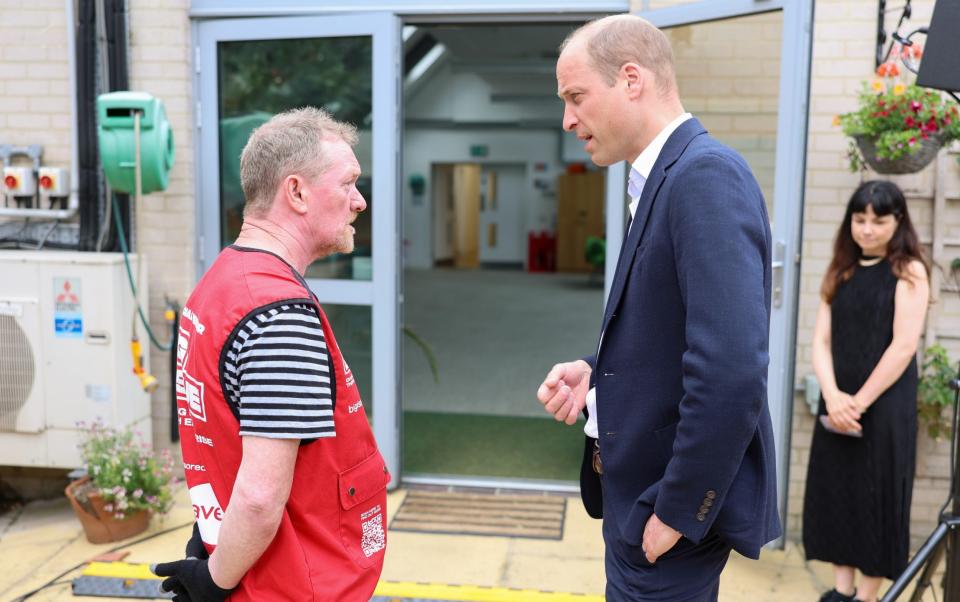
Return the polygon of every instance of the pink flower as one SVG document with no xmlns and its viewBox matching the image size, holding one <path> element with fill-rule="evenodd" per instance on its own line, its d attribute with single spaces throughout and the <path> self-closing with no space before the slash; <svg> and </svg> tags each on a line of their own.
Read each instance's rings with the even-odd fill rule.
<svg viewBox="0 0 960 602">
<path fill-rule="evenodd" d="M 915 100 L 910 102 L 910 109 L 916 113 L 923 109 L 923 104 L 918 101 Z"/>
</svg>

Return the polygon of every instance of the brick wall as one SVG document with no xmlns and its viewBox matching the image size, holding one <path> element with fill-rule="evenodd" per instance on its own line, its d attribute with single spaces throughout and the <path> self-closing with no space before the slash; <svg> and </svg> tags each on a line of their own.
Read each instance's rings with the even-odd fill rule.
<svg viewBox="0 0 960 602">
<path fill-rule="evenodd" d="M 14 0 L 0 0 L 0 85 L 0 143 L 18 145 L 39 144 L 44 147 L 44 161 L 47 165 L 69 168 L 71 159 L 70 89 L 65 2 L 58 0 L 41 0 L 25 3 Z"/>
<path fill-rule="evenodd" d="M 769 13 L 736 19 L 672 28 L 666 31 L 674 50 L 679 88 L 684 107 L 696 116 L 715 137 L 739 151 L 749 163 L 771 208 L 774 198 L 775 159 L 782 21 L 781 13 Z"/>
<path fill-rule="evenodd" d="M 797 381 L 812 372 L 810 346 L 819 298 L 818 293 L 821 279 L 831 256 L 832 242 L 850 194 L 860 181 L 860 175 L 848 172 L 844 152 L 848 141 L 832 123 L 834 115 L 854 109 L 861 82 L 872 78 L 877 4 L 870 0 L 819 0 L 816 4 L 811 81 L 811 108 L 809 118 L 807 168 L 796 363 Z M 944 152 L 942 159 L 918 174 L 890 178 L 898 183 L 908 196 L 909 209 L 920 237 L 929 251 L 935 222 L 947 232 L 955 231 L 960 224 L 960 214 L 955 201 L 960 200 L 960 170 L 952 156 Z M 949 470 L 949 446 L 945 441 L 933 442 L 921 432 L 911 522 L 912 543 L 917 546 L 936 524 L 937 513 L 947 494 Z M 788 530 L 791 537 L 799 537 L 804 486 L 813 419 L 799 395 L 795 404 L 789 492 Z M 960 358 L 960 304 L 956 294 L 935 286 L 943 281 L 935 274 L 933 295 L 937 298 L 928 315 L 928 340 L 921 341 L 922 348 L 937 341 L 946 346 L 954 359 Z M 928 0 L 913 2 L 913 16 L 905 31 L 929 23 L 933 2 Z M 938 169 L 942 171 L 940 182 L 947 199 L 946 210 L 934 218 L 934 199 L 936 192 Z M 937 264 L 948 270 L 950 261 L 960 253 L 960 247 L 955 244 L 946 247 Z M 888 18 L 888 28 L 894 26 L 897 14 Z M 877 174 L 867 173 L 864 178 L 877 178 Z"/>
<path fill-rule="evenodd" d="M 145 195 L 141 214 L 143 229 L 138 235 L 141 247 L 149 262 L 150 320 L 159 339 L 168 340 L 169 329 L 162 319 L 165 294 L 182 303 L 194 284 L 195 217 L 190 32 L 187 0 L 130 0 L 130 73 L 131 89 L 149 92 L 163 101 L 174 131 L 176 158 L 167 191 Z M 0 0 L 0 121 L 0 143 L 17 145 L 38 144 L 44 146 L 44 164 L 70 168 L 71 154 L 70 79 L 65 2 L 61 0 L 32 0 L 28 3 Z M 158 446 L 169 445 L 170 387 L 169 354 L 151 349 L 151 369 L 162 385 L 152 397 L 153 439 Z"/>
<path fill-rule="evenodd" d="M 191 76 L 191 33 L 187 0 L 129 0 L 130 18 L 130 80 L 132 89 L 148 92 L 163 100 L 174 135 L 176 157 L 167 190 L 145 197 L 142 212 L 142 248 L 150 263 L 150 320 L 159 337 L 166 341 L 169 337 L 169 329 L 163 321 L 164 297 L 168 296 L 182 305 L 195 283 L 196 205 L 194 184 L 195 170 L 193 129 L 193 94 Z M 151 369 L 162 385 L 153 395 L 152 414 L 154 420 L 153 437 L 156 446 L 170 445 L 169 424 L 171 414 L 169 355 L 154 348 L 151 353 Z M 179 454 L 179 444 L 172 444 L 171 449 Z"/>
</svg>

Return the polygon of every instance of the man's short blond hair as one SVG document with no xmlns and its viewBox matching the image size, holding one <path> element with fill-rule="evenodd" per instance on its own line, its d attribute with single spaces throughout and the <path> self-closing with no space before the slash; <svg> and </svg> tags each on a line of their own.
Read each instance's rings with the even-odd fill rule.
<svg viewBox="0 0 960 602">
<path fill-rule="evenodd" d="M 590 60 L 593 66 L 610 86 L 614 84 L 622 66 L 630 62 L 635 63 L 654 73 L 658 90 L 662 93 L 670 93 L 677 89 L 673 51 L 669 41 L 663 32 L 648 21 L 635 15 L 613 15 L 589 22 L 567 36 L 560 48 L 561 53 L 574 41 L 584 40 Z"/>
<path fill-rule="evenodd" d="M 313 180 L 329 167 L 323 148 L 326 142 L 341 140 L 354 147 L 358 140 L 357 128 L 349 123 L 336 121 L 327 111 L 313 107 L 305 107 L 278 114 L 254 130 L 242 152 L 240 163 L 240 179 L 245 198 L 244 216 L 265 214 L 270 208 L 278 188 L 286 177 L 292 174 L 298 174 Z"/>
</svg>

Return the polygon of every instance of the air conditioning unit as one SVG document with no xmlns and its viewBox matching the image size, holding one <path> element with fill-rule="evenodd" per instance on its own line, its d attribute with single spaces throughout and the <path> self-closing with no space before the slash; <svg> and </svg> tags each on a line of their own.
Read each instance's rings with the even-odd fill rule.
<svg viewBox="0 0 960 602">
<path fill-rule="evenodd" d="M 150 396 L 141 389 L 137 376 L 133 372 L 130 345 L 135 307 L 123 258 L 121 254 L 44 251 L 0 251 L 0 465 L 69 468 L 81 466 L 78 445 L 82 437 L 77 423 L 98 420 L 113 427 L 136 426 L 145 444 L 151 441 Z M 139 293 L 141 305 L 147 316 L 147 276 L 145 259 L 141 266 Z M 144 367 L 149 367 L 147 336 L 137 318 L 137 335 L 144 344 Z M 137 257 L 129 256 L 135 275 Z"/>
</svg>

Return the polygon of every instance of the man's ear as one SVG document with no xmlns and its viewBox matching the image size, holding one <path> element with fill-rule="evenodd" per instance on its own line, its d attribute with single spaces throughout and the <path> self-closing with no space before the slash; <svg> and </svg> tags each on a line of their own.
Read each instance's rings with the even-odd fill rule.
<svg viewBox="0 0 960 602">
<path fill-rule="evenodd" d="M 622 65 L 620 72 L 620 78 L 626 88 L 628 97 L 632 100 L 638 98 L 642 93 L 647 83 L 648 73 L 646 70 L 636 63 L 629 62 Z"/>
<path fill-rule="evenodd" d="M 307 209 L 307 203 L 304 195 L 305 193 L 306 181 L 301 175 L 293 174 L 286 177 L 283 182 L 282 186 L 284 193 L 284 200 L 295 213 L 302 214 L 306 213 Z"/>
</svg>

